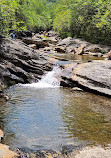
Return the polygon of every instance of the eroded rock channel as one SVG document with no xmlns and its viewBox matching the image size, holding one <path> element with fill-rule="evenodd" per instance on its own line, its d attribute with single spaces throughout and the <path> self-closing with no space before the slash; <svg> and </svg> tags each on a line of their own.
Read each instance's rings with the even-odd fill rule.
<svg viewBox="0 0 111 158">
<path fill-rule="evenodd" d="M 1 98 L 0 123 L 0 128 L 4 131 L 5 135 L 3 143 L 8 145 L 15 151 L 15 156 L 22 157 L 26 158 L 39 157 L 43 158 L 56 157 L 73 157 L 77 158 L 89 155 L 97 157 L 98 153 L 101 156 L 110 158 L 111 150 L 111 140 L 110 136 L 111 132 L 111 118 L 110 120 L 111 108 L 110 104 L 111 88 L 110 81 L 111 77 L 110 72 L 110 61 L 104 60 L 106 54 L 110 49 L 110 47 L 94 45 L 80 39 L 76 39 L 68 38 L 63 40 L 53 37 L 43 39 L 41 35 L 37 34 L 32 37 L 12 40 L 2 37 L 1 36 L 0 53 L 0 85 L 1 89 L 0 94 Z M 52 73 L 55 78 L 54 83 L 49 89 L 47 84 L 45 88 L 41 87 L 41 82 L 44 83 L 44 79 L 43 76 L 52 70 L 55 65 L 57 72 Z M 12 154 L 14 154 L 13 152 L 9 150 L 8 146 L 1 146 L 1 149 L 5 149 Z M 10 99 L 7 103 L 3 101 L 8 99 L 8 95 Z M 59 87 L 58 80 L 62 86 L 67 88 Z M 98 147 L 85 147 L 88 145 L 96 146 Z M 102 147 L 107 145 L 106 150 Z M 51 73 L 47 78 L 47 79 L 51 77 Z M 87 92 L 95 93 L 94 95 Z M 52 83 L 50 79 L 48 83 Z M 22 86 L 27 83 L 28 85 Z M 11 88 L 5 89 L 10 86 Z M 56 88 L 52 87 L 56 85 Z M 6 96 L 3 91 L 7 94 Z M 110 98 L 103 97 L 105 96 Z"/>
</svg>

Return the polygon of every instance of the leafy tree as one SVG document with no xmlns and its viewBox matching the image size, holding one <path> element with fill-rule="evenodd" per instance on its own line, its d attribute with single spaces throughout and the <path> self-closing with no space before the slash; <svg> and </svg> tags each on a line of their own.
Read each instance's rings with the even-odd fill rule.
<svg viewBox="0 0 111 158">
<path fill-rule="evenodd" d="M 47 29 L 50 25 L 52 20 L 51 17 L 50 13 L 49 13 L 47 5 L 46 0 L 31 0 L 33 1 L 28 0 L 27 1 L 23 1 L 25 2 L 21 5 L 21 9 L 22 13 L 25 17 L 25 21 L 27 28 L 31 30 L 42 29 Z"/>
<path fill-rule="evenodd" d="M 18 5 L 17 1 L 13 0 L 3 0 L 1 1 L 0 2 L 0 23 L 1 27 L 0 28 L 0 32 L 6 34 L 8 33 L 9 28 L 11 29 L 15 29 L 16 27 L 15 12 L 18 8 Z"/>
<path fill-rule="evenodd" d="M 8 34 L 9 30 L 25 30 L 27 29 L 32 31 L 47 30 L 51 28 L 52 28 L 58 32 L 59 32 L 62 38 L 69 36 L 76 37 L 81 37 L 85 39 L 94 43 L 98 43 L 109 44 L 111 45 L 110 37 L 111 35 L 111 4 L 110 0 L 57 0 L 0 0 L 0 33 L 4 34 Z"/>
<path fill-rule="evenodd" d="M 56 9 L 55 10 L 55 15 L 53 25 L 55 30 L 57 30 L 64 38 L 64 34 L 66 36 L 70 34 L 73 37 L 81 37 L 85 39 L 94 43 L 100 43 L 107 44 L 111 44 L 110 40 L 111 30 L 111 2 L 108 0 L 86 0 L 88 1 L 80 0 L 58 0 Z"/>
</svg>

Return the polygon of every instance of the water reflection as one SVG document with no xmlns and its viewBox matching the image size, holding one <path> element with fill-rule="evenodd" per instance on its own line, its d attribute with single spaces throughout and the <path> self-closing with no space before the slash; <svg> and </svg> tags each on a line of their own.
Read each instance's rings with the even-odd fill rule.
<svg viewBox="0 0 111 158">
<path fill-rule="evenodd" d="M 79 55 L 73 54 L 75 55 L 71 54 L 61 54 L 59 53 L 54 56 L 56 56 L 60 58 L 61 59 L 72 60 L 76 61 L 75 60 L 85 61 L 92 60 L 104 60 L 104 58 L 103 57 L 99 57 L 87 55 Z"/>
<path fill-rule="evenodd" d="M 70 133 L 72 134 L 68 136 L 71 137 L 76 137 L 81 140 L 88 140 L 92 142 L 94 144 L 99 144 L 111 143 L 111 117 L 110 119 L 111 113 L 111 99 L 108 99 L 104 97 L 96 96 L 92 94 L 86 93 L 81 93 L 83 94 L 78 93 L 74 94 L 70 93 L 70 97 L 68 94 L 65 98 L 65 102 L 66 106 L 64 106 L 62 115 L 62 119 L 65 124 L 66 128 L 65 129 L 67 130 L 68 134 Z"/>
<path fill-rule="evenodd" d="M 106 144 L 111 143 L 111 99 L 99 96 L 84 92 L 74 92 L 70 89 L 64 88 L 52 88 L 38 89 L 27 87 L 19 86 L 15 86 L 10 88 L 6 93 L 11 94 L 11 98 L 5 106 L 1 104 L 0 115 L 0 124 L 5 133 L 5 138 L 4 142 L 14 148 L 17 147 L 26 147 L 32 149 L 60 149 L 61 145 L 72 143 L 75 145 L 88 144 Z"/>
</svg>

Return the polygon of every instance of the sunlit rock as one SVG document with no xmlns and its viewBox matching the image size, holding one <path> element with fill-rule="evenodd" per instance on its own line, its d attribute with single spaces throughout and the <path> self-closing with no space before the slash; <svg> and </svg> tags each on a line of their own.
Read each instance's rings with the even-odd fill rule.
<svg viewBox="0 0 111 158">
<path fill-rule="evenodd" d="M 1 144 L 0 145 L 0 157 L 3 158 L 17 158 L 19 155 L 9 149 L 9 146 Z"/>
</svg>

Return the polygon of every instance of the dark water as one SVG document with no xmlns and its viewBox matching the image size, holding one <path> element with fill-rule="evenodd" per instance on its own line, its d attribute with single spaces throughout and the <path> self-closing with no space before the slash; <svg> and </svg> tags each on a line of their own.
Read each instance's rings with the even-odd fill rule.
<svg viewBox="0 0 111 158">
<path fill-rule="evenodd" d="M 32 149 L 60 149 L 62 145 L 72 144 L 76 145 L 99 144 L 111 144 L 111 99 L 99 96 L 84 92 L 75 92 L 70 89 L 60 87 L 56 88 L 40 88 L 26 87 L 18 85 L 7 90 L 7 92 L 12 98 L 5 104 L 1 103 L 0 108 L 0 124 L 5 133 L 5 138 L 4 142 L 14 148 L 17 147 L 24 147 Z"/>
<path fill-rule="evenodd" d="M 95 60 L 103 60 L 106 58 L 94 56 L 86 55 L 79 55 L 73 54 L 75 55 L 71 54 L 66 54 L 60 53 L 56 53 L 55 56 L 61 59 L 65 59 L 69 61 L 74 61 L 75 62 L 77 60 L 81 61 L 84 62 L 82 61 Z"/>
</svg>

